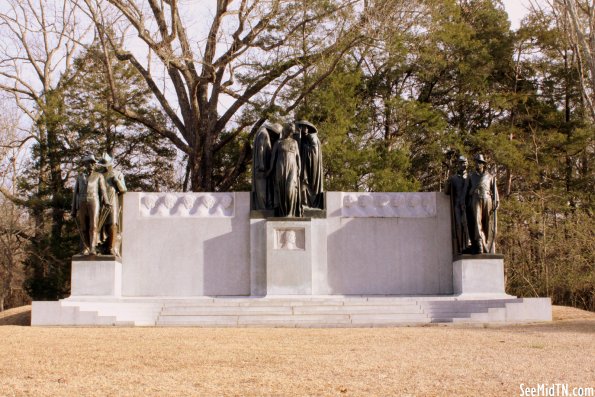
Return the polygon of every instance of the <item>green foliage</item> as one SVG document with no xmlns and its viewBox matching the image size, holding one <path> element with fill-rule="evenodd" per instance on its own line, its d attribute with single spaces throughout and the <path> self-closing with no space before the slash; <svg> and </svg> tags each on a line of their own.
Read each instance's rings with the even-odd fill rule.
<svg viewBox="0 0 595 397">
<path fill-rule="evenodd" d="M 35 229 L 24 265 L 27 271 L 27 278 L 24 286 L 30 297 L 36 300 L 55 300 L 68 295 L 70 280 L 70 263 L 72 255 L 77 252 L 80 238 L 73 220 L 65 215 L 70 211 L 72 192 L 70 180 L 78 171 L 78 162 L 87 152 L 99 156 L 104 152 L 109 153 L 126 176 L 128 190 L 154 191 L 175 189 L 180 184 L 176 181 L 174 165 L 177 153 L 166 140 L 141 127 L 113 111 L 110 104 L 113 99 L 105 77 L 104 66 L 97 47 L 92 47 L 76 60 L 72 74 L 64 74 L 57 89 L 45 93 L 43 108 L 39 109 L 41 116 L 36 126 L 42 137 L 33 148 L 31 166 L 19 181 L 19 186 L 24 194 L 33 192 L 30 208 Z M 139 74 L 129 66 L 119 64 L 114 66 L 114 73 L 119 95 L 128 107 L 164 123 L 165 119 L 149 102 L 150 94 Z"/>
<path fill-rule="evenodd" d="M 326 183 L 325 190 L 364 191 L 391 191 L 398 190 L 407 191 L 415 188 L 415 184 L 408 176 L 409 159 L 402 149 L 394 147 L 382 139 L 379 139 L 366 128 L 366 122 L 369 121 L 372 110 L 366 94 L 361 71 L 353 65 L 344 64 L 315 91 L 309 97 L 307 103 L 298 112 L 298 119 L 307 119 L 317 125 L 324 150 L 324 168 Z"/>
<path fill-rule="evenodd" d="M 129 119 L 112 109 L 111 103 L 115 100 L 138 113 L 150 118 L 161 124 L 167 124 L 166 119 L 154 105 L 150 103 L 151 93 L 140 74 L 130 64 L 117 62 L 111 59 L 117 93 L 115 99 L 106 78 L 105 63 L 101 48 L 96 44 L 75 60 L 75 65 L 71 76 L 64 76 L 64 97 L 66 124 L 64 138 L 67 142 L 66 151 L 73 167 L 84 152 L 99 154 L 106 152 L 112 156 L 116 165 L 124 172 L 129 190 L 152 191 L 180 189 L 180 181 L 176 180 L 175 169 L 176 150 L 168 140 L 139 124 Z"/>
</svg>

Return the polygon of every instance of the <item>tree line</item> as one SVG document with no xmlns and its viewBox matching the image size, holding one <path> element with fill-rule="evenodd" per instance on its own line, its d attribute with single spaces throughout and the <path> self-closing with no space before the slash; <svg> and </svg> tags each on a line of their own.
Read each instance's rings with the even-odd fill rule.
<svg viewBox="0 0 595 397">
<path fill-rule="evenodd" d="M 68 214 L 76 162 L 87 152 L 108 152 L 127 176 L 130 190 L 238 191 L 250 189 L 252 139 L 262 123 L 304 118 L 317 125 L 324 153 L 324 176 L 327 191 L 442 191 L 458 155 L 485 154 L 497 176 L 501 194 L 499 251 L 504 252 L 508 293 L 525 296 L 551 296 L 554 302 L 595 310 L 593 187 L 595 60 L 595 25 L 593 0 L 557 0 L 542 6 L 536 1 L 518 30 L 512 30 L 501 2 L 494 0 L 394 0 L 212 1 L 207 11 L 194 15 L 187 4 L 172 0 L 72 0 L 23 2 L 11 0 L 0 11 L 0 88 L 5 112 L 0 118 L 3 132 L 0 144 L 2 211 L 0 222 L 0 303 L 16 304 L 20 284 L 32 299 L 55 299 L 69 295 L 69 258 L 76 251 L 77 233 Z"/>
</svg>

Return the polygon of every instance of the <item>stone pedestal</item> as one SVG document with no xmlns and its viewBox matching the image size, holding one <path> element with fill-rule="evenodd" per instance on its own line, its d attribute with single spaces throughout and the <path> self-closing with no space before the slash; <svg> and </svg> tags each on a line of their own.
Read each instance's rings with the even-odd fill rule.
<svg viewBox="0 0 595 397">
<path fill-rule="evenodd" d="M 453 265 L 453 285 L 454 293 L 459 295 L 466 294 L 484 294 L 505 295 L 504 271 L 502 255 L 465 255 L 455 258 Z"/>
<path fill-rule="evenodd" d="M 312 274 L 313 254 L 311 234 L 311 223 L 309 218 L 268 218 L 266 226 L 266 261 L 267 295 L 312 295 Z"/>
<path fill-rule="evenodd" d="M 108 256 L 104 257 L 98 256 L 96 257 L 73 257 L 71 277 L 71 296 L 109 296 L 120 297 L 122 289 L 122 265 L 119 258 Z"/>
</svg>

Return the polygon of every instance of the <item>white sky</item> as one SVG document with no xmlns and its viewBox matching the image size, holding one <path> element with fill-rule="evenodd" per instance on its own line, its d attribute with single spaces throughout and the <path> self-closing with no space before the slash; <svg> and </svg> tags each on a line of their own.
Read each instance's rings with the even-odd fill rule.
<svg viewBox="0 0 595 397">
<path fill-rule="evenodd" d="M 521 19 L 527 14 L 527 10 L 528 0 L 503 0 L 505 8 L 509 15 L 509 19 L 511 22 L 511 28 L 514 30 L 518 29 L 520 24 Z"/>
</svg>

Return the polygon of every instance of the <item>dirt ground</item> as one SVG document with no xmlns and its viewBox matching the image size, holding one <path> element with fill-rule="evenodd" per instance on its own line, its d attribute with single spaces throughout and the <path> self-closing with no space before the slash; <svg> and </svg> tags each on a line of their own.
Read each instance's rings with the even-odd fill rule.
<svg viewBox="0 0 595 397">
<path fill-rule="evenodd" d="M 521 396 L 520 386 L 535 387 L 540 383 L 565 383 L 572 387 L 595 387 L 595 314 L 565 307 L 554 307 L 554 321 L 550 323 L 500 327 L 442 326 L 361 329 L 282 329 L 266 328 L 232 329 L 176 328 L 29 328 L 30 306 L 0 313 L 0 396 L 432 396 L 439 395 L 476 396 Z"/>
</svg>

